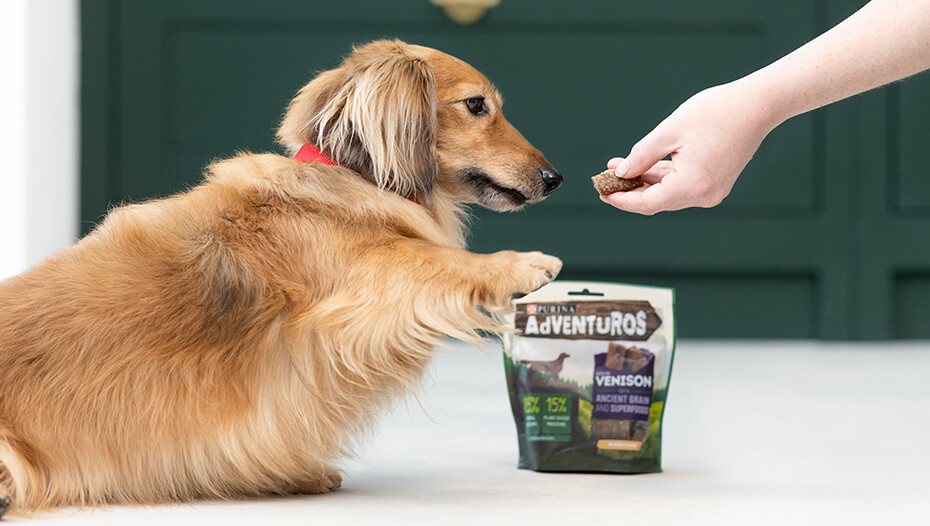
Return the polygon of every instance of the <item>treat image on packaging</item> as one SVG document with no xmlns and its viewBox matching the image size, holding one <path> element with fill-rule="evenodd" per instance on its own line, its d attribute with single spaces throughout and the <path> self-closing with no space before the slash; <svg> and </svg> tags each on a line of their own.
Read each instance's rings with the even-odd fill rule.
<svg viewBox="0 0 930 526">
<path fill-rule="evenodd" d="M 641 473 L 661 471 L 661 445 L 662 423 L 675 344 L 674 293 L 672 289 L 607 283 L 556 281 L 516 301 L 512 324 L 515 331 L 504 338 L 504 364 L 510 399 L 518 434 L 520 468 L 544 471 Z"/>
<path fill-rule="evenodd" d="M 594 355 L 594 381 L 592 392 L 594 407 L 591 418 L 591 438 L 597 440 L 598 449 L 609 449 L 640 450 L 648 434 L 649 414 L 652 403 L 652 387 L 654 376 L 654 354 L 646 350 L 609 343 L 607 352 Z M 615 377 L 624 379 L 615 381 Z"/>
</svg>

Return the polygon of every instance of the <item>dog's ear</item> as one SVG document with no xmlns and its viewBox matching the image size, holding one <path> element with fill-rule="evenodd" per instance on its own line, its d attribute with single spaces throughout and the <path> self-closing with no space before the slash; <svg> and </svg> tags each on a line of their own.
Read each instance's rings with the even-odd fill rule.
<svg viewBox="0 0 930 526">
<path fill-rule="evenodd" d="M 337 94 L 344 83 L 345 67 L 340 68 L 320 73 L 310 82 L 303 87 L 289 104 L 284 117 L 277 131 L 277 137 L 278 143 L 285 147 L 290 155 L 295 155 L 302 145 L 308 143 L 318 146 L 313 139 L 318 135 L 312 128 L 314 118 L 322 114 L 325 110 L 330 113 L 337 109 L 334 105 Z"/>
<path fill-rule="evenodd" d="M 434 150 L 436 115 L 436 83 L 432 67 L 423 59 L 414 55 L 406 44 L 398 41 L 378 41 L 356 49 L 339 68 L 321 74 L 302 89 L 290 105 L 278 133 L 279 141 L 293 152 L 305 143 L 312 144 L 338 163 L 361 173 L 379 187 L 395 191 L 404 196 L 429 194 L 435 182 L 438 171 Z"/>
</svg>

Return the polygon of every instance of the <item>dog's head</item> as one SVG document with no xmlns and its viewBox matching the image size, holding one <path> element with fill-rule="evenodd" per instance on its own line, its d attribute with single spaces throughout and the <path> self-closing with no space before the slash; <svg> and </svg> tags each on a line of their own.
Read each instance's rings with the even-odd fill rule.
<svg viewBox="0 0 930 526">
<path fill-rule="evenodd" d="M 436 50 L 395 41 L 377 41 L 354 50 L 337 69 L 323 72 L 303 88 L 289 106 L 278 132 L 278 140 L 293 153 L 304 143 L 312 144 L 339 164 L 359 172 L 374 184 L 402 195 L 427 200 L 438 187 L 459 202 L 476 203 L 498 211 L 516 210 L 546 197 L 558 187 L 563 179 L 539 152 L 503 117 L 501 96 L 485 77 L 466 63 Z"/>
</svg>

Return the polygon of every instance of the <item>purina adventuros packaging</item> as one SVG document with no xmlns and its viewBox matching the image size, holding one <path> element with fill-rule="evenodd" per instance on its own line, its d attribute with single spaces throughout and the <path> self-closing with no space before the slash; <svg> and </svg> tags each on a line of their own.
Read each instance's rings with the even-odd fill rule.
<svg viewBox="0 0 930 526">
<path fill-rule="evenodd" d="M 515 331 L 504 336 L 504 360 L 508 388 L 519 439 L 519 468 L 541 471 L 644 473 L 661 471 L 661 445 L 662 423 L 675 346 L 674 293 L 672 289 L 609 283 L 556 281 L 516 301 L 512 325 Z"/>
</svg>

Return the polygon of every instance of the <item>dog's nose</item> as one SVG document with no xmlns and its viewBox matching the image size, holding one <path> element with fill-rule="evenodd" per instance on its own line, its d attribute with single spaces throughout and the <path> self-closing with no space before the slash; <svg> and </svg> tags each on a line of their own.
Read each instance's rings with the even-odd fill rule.
<svg viewBox="0 0 930 526">
<path fill-rule="evenodd" d="M 547 166 L 545 167 L 540 167 L 538 171 L 545 188 L 544 191 L 544 195 L 547 196 L 552 193 L 555 189 L 559 187 L 563 180 L 562 176 L 553 168 Z"/>
</svg>

